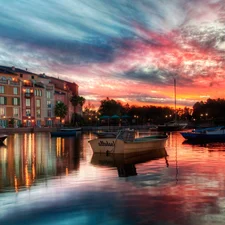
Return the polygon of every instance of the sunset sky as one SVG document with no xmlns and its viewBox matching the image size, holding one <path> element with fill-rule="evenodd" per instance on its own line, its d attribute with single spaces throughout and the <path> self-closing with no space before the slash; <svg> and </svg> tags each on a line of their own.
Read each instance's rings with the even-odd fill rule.
<svg viewBox="0 0 225 225">
<path fill-rule="evenodd" d="M 54 0 L 0 0 L 0 65 L 19 67 L 37 73 L 43 73 L 79 84 L 79 95 L 85 97 L 86 101 L 98 106 L 100 101 L 107 97 L 134 105 L 174 105 L 173 77 L 177 78 L 177 105 L 191 107 L 197 101 L 204 101 L 208 98 L 224 98 L 225 88 L 224 78 L 225 74 L 225 0 L 64 0 L 60 1 Z"/>
</svg>

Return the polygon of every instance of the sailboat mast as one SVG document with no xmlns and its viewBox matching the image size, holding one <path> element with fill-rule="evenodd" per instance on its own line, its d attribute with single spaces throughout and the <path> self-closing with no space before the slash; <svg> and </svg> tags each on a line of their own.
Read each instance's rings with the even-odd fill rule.
<svg viewBox="0 0 225 225">
<path fill-rule="evenodd" d="M 176 78 L 174 78 L 174 99 L 175 113 L 175 122 L 177 122 L 177 118 L 176 105 Z"/>
</svg>

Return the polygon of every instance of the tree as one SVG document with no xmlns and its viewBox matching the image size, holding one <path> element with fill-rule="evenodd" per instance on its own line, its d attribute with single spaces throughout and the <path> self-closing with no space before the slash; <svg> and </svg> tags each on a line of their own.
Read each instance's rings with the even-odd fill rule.
<svg viewBox="0 0 225 225">
<path fill-rule="evenodd" d="M 86 101 L 84 97 L 77 95 L 73 95 L 70 99 L 70 101 L 74 107 L 74 113 L 75 111 L 75 107 L 79 105 L 82 107 L 84 105 L 85 101 Z"/>
<path fill-rule="evenodd" d="M 80 105 L 82 107 L 84 105 L 85 101 L 86 101 L 84 97 L 77 95 L 73 95 L 70 99 L 70 101 L 72 104 L 74 108 L 74 112 L 72 118 L 72 123 L 73 125 L 77 124 L 77 121 L 78 119 L 81 120 L 81 116 L 80 116 L 76 114 L 76 110 L 75 110 L 78 105 Z"/>
<path fill-rule="evenodd" d="M 66 114 L 67 116 L 68 111 L 68 107 L 62 102 L 57 102 L 55 106 L 55 115 L 56 117 L 60 117 L 60 125 L 61 123 L 62 118 L 65 118 Z"/>
<path fill-rule="evenodd" d="M 99 111 L 102 115 L 106 115 L 110 116 L 115 115 L 115 114 L 120 116 L 124 110 L 123 106 L 122 105 L 119 101 L 115 101 L 114 99 L 109 99 L 108 96 L 105 100 L 101 100 L 101 105 L 100 103 Z"/>
</svg>

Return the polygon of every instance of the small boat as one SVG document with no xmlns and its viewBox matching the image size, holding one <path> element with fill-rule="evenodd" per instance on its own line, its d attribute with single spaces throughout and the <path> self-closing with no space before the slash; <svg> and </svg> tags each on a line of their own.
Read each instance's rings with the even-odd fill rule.
<svg viewBox="0 0 225 225">
<path fill-rule="evenodd" d="M 206 128 L 196 129 L 189 132 L 180 132 L 180 133 L 186 140 L 197 141 L 205 141 L 203 142 L 210 141 L 225 141 L 225 126 L 219 126 L 215 127 Z"/>
<path fill-rule="evenodd" d="M 186 123 L 170 122 L 162 125 L 158 125 L 158 126 L 157 130 L 160 131 L 180 131 L 184 130 L 187 126 L 187 123 Z"/>
<path fill-rule="evenodd" d="M 166 140 L 168 139 L 168 135 L 153 135 L 136 138 L 135 137 L 135 130 L 126 129 L 124 130 L 119 130 L 116 137 L 101 137 L 90 140 L 89 143 L 94 153 L 102 153 L 107 154 L 111 153 L 118 154 L 137 154 L 149 151 L 150 150 L 158 149 L 166 147 L 165 146 Z"/>
<path fill-rule="evenodd" d="M 0 134 L 0 144 L 3 144 L 4 140 L 6 139 L 8 135 L 2 134 Z"/>
<path fill-rule="evenodd" d="M 146 153 L 136 155 L 124 154 L 108 154 L 110 155 L 95 153 L 93 154 L 91 160 L 91 164 L 95 166 L 99 166 L 116 167 L 118 172 L 118 176 L 121 177 L 125 177 L 137 175 L 135 164 L 148 162 L 149 161 L 156 160 L 161 158 L 165 158 L 166 162 L 167 167 L 168 166 L 168 162 L 166 157 L 168 156 L 165 148 L 160 148 L 162 149 L 158 149 L 152 150 Z"/>
<path fill-rule="evenodd" d="M 51 132 L 51 137 L 68 137 L 75 136 L 79 131 L 80 133 L 82 129 L 80 128 L 63 128 L 58 131 Z"/>
</svg>

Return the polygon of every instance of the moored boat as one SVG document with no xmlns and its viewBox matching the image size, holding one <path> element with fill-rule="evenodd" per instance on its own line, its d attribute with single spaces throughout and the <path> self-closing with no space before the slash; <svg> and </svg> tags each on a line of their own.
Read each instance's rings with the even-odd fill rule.
<svg viewBox="0 0 225 225">
<path fill-rule="evenodd" d="M 8 135 L 4 134 L 0 134 L 0 144 L 3 144 L 4 140 L 6 139 Z"/>
<path fill-rule="evenodd" d="M 89 143 L 94 153 L 102 153 L 109 154 L 107 153 L 124 154 L 134 154 L 141 153 L 156 149 L 164 148 L 165 146 L 166 141 L 169 137 L 166 135 L 153 135 L 136 138 L 135 137 L 135 131 L 133 130 L 125 129 L 127 130 L 122 130 L 118 131 L 118 133 L 116 137 L 101 137 L 90 140 Z"/>
<path fill-rule="evenodd" d="M 187 126 L 187 123 L 171 122 L 161 125 L 158 125 L 158 126 L 157 130 L 160 131 L 180 131 L 184 130 Z"/>
<path fill-rule="evenodd" d="M 219 126 L 215 127 L 205 128 L 193 130 L 190 132 L 180 132 L 180 133 L 186 140 L 199 141 L 205 141 L 203 142 L 210 141 L 225 141 L 225 126 Z"/>
<path fill-rule="evenodd" d="M 58 131 L 51 132 L 51 137 L 69 137 L 74 136 L 79 132 L 81 131 L 81 128 L 63 128 Z"/>
</svg>

